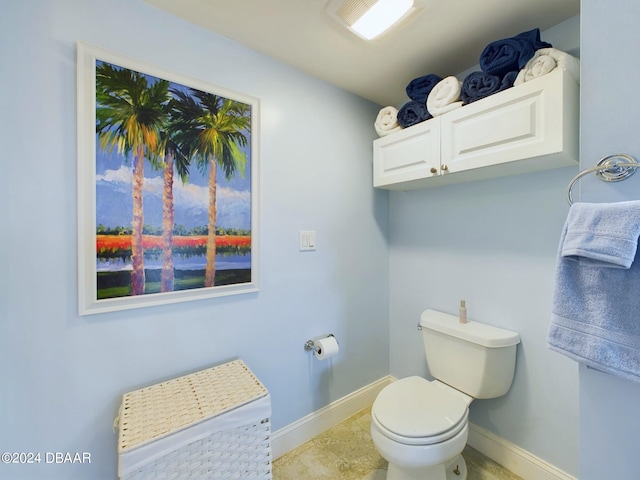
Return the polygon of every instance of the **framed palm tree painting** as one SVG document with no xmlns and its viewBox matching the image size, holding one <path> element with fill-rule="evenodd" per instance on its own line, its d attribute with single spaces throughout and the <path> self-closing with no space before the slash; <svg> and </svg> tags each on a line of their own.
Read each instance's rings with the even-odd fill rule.
<svg viewBox="0 0 640 480">
<path fill-rule="evenodd" d="M 79 310 L 81 315 L 258 291 L 258 135 L 259 101 L 255 98 L 184 76 L 111 52 L 78 43 L 78 190 Z"/>
</svg>

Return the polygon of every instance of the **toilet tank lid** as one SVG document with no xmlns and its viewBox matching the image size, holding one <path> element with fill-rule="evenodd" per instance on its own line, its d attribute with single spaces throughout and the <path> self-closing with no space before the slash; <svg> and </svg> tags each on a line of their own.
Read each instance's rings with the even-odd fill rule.
<svg viewBox="0 0 640 480">
<path fill-rule="evenodd" d="M 520 340 L 519 334 L 511 331 L 490 325 L 474 321 L 469 321 L 466 323 L 460 323 L 458 317 L 437 311 L 428 309 L 421 314 L 420 327 L 433 330 L 490 348 L 495 348 L 506 347 L 518 344 Z"/>
</svg>

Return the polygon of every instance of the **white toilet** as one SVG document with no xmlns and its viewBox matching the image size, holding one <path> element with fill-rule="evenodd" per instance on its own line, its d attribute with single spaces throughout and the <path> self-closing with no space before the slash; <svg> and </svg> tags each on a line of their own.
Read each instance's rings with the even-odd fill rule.
<svg viewBox="0 0 640 480">
<path fill-rule="evenodd" d="M 466 464 L 461 454 L 466 444 L 468 435 L 468 408 L 472 400 L 494 398 L 506 394 L 512 383 L 515 367 L 516 347 L 520 340 L 517 333 L 474 321 L 461 324 L 458 317 L 427 309 L 421 316 L 419 324 L 422 334 L 429 371 L 436 380 L 430 381 L 418 376 L 401 379 L 385 387 L 378 395 L 372 406 L 371 435 L 377 450 L 389 462 L 387 480 L 467 480 Z"/>
</svg>

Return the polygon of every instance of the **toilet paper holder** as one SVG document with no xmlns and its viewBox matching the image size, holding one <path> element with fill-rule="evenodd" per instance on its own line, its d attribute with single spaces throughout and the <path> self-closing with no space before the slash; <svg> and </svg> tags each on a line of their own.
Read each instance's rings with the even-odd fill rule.
<svg viewBox="0 0 640 480">
<path fill-rule="evenodd" d="M 318 354 L 320 350 L 320 346 L 315 344 L 314 340 L 309 339 L 305 342 L 304 346 L 304 350 L 307 351 L 313 351 Z M 332 334 L 329 334 L 325 336 L 328 337 L 336 337 Z"/>
</svg>

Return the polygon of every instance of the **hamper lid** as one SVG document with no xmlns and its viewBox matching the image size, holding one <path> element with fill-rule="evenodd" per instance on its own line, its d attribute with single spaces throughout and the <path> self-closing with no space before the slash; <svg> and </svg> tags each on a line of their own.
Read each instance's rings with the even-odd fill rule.
<svg viewBox="0 0 640 480">
<path fill-rule="evenodd" d="M 249 369 L 242 360 L 237 360 L 124 394 L 118 420 L 119 428 L 118 449 L 120 453 L 186 428 L 207 419 L 214 417 L 268 395 L 268 391 Z"/>
</svg>

